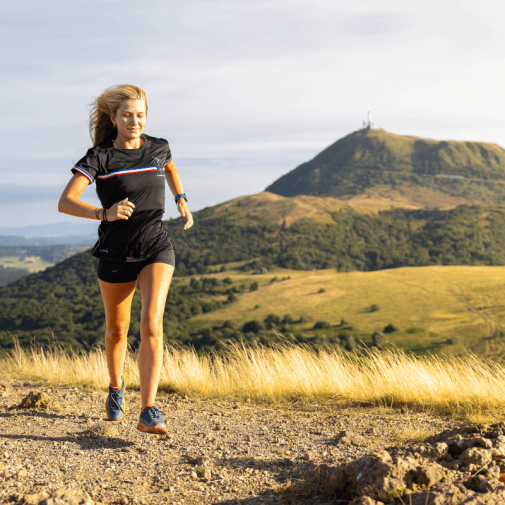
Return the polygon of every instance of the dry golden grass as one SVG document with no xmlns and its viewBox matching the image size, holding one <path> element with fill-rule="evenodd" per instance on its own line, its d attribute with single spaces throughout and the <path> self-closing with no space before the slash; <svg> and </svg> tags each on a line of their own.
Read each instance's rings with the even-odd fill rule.
<svg viewBox="0 0 505 505">
<path fill-rule="evenodd" d="M 228 276 L 238 282 L 256 280 L 260 286 L 258 290 L 242 294 L 236 303 L 226 305 L 219 309 L 193 317 L 189 322 L 192 330 L 221 324 L 229 319 L 239 326 L 254 319 L 261 321 L 269 314 L 283 315 L 289 313 L 296 319 L 302 316 L 309 322 L 299 325 L 294 325 L 292 332 L 310 331 L 316 321 L 326 321 L 332 325 L 330 332 L 339 332 L 338 325 L 342 317 L 362 332 L 382 331 L 385 326 L 392 323 L 402 331 L 388 334 L 388 341 L 406 351 L 427 347 L 448 338 L 457 339 L 458 343 L 444 349 L 449 354 L 464 354 L 471 352 L 483 356 L 491 345 L 484 338 L 488 333 L 489 327 L 481 311 L 472 309 L 483 306 L 494 331 L 505 328 L 505 306 L 499 302 L 505 298 L 505 268 L 501 266 L 429 266 L 400 268 L 367 272 L 337 272 L 333 269 L 313 271 L 283 270 L 261 275 L 228 272 L 215 275 Z M 505 340 L 494 339 L 492 343 L 493 357 L 505 355 Z M 273 275 L 282 278 L 289 276 L 291 280 L 271 283 Z M 403 332 L 409 328 L 424 329 L 420 334 Z M 380 310 L 372 312 L 366 309 L 373 304 L 379 304 Z"/>
<path fill-rule="evenodd" d="M 335 350 L 314 350 L 286 344 L 275 348 L 251 348 L 232 346 L 227 353 L 198 356 L 195 352 L 168 347 L 165 351 L 160 389 L 212 398 L 230 398 L 274 402 L 300 400 L 320 401 L 339 400 L 373 405 L 408 406 L 459 417 L 499 415 L 505 406 L 505 365 L 491 361 L 483 361 L 472 355 L 468 357 L 420 357 L 397 350 L 372 350 L 363 355 L 351 354 Z M 3 378 L 36 380 L 45 383 L 106 388 L 108 383 L 107 365 L 104 351 L 100 349 L 78 354 L 38 348 L 24 350 L 18 347 L 0 361 L 0 373 Z M 131 386 L 139 387 L 139 378 L 135 354 L 129 353 L 126 359 L 125 370 Z"/>
</svg>

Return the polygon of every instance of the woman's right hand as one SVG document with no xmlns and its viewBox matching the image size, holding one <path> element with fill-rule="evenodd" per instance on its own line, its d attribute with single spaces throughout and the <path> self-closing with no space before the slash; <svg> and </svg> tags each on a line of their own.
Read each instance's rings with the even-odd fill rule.
<svg viewBox="0 0 505 505">
<path fill-rule="evenodd" d="M 123 200 L 113 205 L 113 206 L 106 210 L 106 220 L 110 222 L 120 220 L 128 220 L 132 214 L 135 207 L 135 205 L 126 198 Z"/>
</svg>

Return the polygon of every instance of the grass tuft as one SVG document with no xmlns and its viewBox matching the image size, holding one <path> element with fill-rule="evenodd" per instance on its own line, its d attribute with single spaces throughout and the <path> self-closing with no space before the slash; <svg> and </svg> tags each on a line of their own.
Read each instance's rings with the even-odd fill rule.
<svg viewBox="0 0 505 505">
<path fill-rule="evenodd" d="M 482 360 L 473 355 L 461 357 L 416 356 L 397 349 L 391 350 L 374 348 L 361 355 L 338 350 L 321 349 L 315 350 L 287 343 L 273 348 L 230 345 L 228 352 L 199 356 L 195 351 L 166 346 L 159 390 L 216 399 L 221 398 L 274 402 L 306 400 L 323 402 L 332 400 L 388 407 L 406 406 L 445 415 L 478 419 L 498 417 L 505 407 L 505 365 L 489 360 Z M 106 389 L 108 384 L 106 356 L 103 349 L 94 349 L 89 352 L 75 353 L 37 347 L 23 349 L 19 345 L 0 360 L 0 373 L 3 378 L 32 380 L 47 384 L 56 384 Z M 136 353 L 127 352 L 125 370 L 132 388 L 140 387 Z M 416 438 L 416 434 L 405 434 L 406 438 Z"/>
</svg>

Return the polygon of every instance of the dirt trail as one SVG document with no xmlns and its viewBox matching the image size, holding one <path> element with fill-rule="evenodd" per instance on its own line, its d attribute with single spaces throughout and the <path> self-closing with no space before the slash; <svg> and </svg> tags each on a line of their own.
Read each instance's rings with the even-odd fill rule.
<svg viewBox="0 0 505 505">
<path fill-rule="evenodd" d="M 266 406 L 219 401 L 196 401 L 175 396 L 161 396 L 160 404 L 170 433 L 168 437 L 153 437 L 136 431 L 140 402 L 138 393 L 127 391 L 127 412 L 121 424 L 104 421 L 104 392 L 62 388 L 42 388 L 26 383 L 14 383 L 5 386 L 0 408 L 0 503 L 22 503 L 27 494 L 39 493 L 39 497 L 48 496 L 57 489 L 89 495 L 89 501 L 62 501 L 57 503 L 178 504 L 236 503 L 251 504 L 283 503 L 277 489 L 287 482 L 299 479 L 304 468 L 324 463 L 334 466 L 351 461 L 399 441 L 402 437 L 425 436 L 456 425 L 455 421 L 407 412 L 311 405 Z M 45 392 L 62 406 L 62 410 L 10 410 L 33 390 Z M 300 503 L 322 503 L 317 496 Z"/>
</svg>

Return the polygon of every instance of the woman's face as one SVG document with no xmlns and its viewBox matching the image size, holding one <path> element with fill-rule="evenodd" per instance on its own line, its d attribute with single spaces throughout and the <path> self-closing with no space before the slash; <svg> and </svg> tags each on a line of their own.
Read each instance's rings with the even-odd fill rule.
<svg viewBox="0 0 505 505">
<path fill-rule="evenodd" d="M 116 124 L 119 136 L 126 141 L 139 138 L 144 129 L 146 120 L 146 105 L 144 100 L 123 100 L 115 116 L 111 116 L 112 123 Z"/>
</svg>

